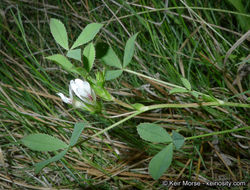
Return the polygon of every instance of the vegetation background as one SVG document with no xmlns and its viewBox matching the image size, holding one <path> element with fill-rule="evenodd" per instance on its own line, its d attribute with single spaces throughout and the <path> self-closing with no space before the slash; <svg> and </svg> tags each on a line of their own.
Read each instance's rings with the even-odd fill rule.
<svg viewBox="0 0 250 190">
<path fill-rule="evenodd" d="M 180 151 L 175 152 L 172 165 L 159 180 L 154 181 L 148 173 L 148 162 L 163 146 L 149 143 L 139 138 L 135 127 L 142 122 L 156 122 L 169 131 L 176 130 L 184 136 L 188 137 L 210 132 L 227 130 L 249 125 L 249 108 L 215 107 L 182 109 L 174 108 L 156 110 L 142 114 L 122 124 L 106 134 L 97 137 L 72 150 L 63 160 L 48 166 L 38 175 L 34 175 L 33 164 L 48 158 L 54 154 L 31 151 L 19 143 L 20 138 L 32 133 L 46 133 L 68 142 L 75 122 L 86 119 L 92 124 L 82 133 L 82 138 L 88 137 L 123 118 L 125 113 L 130 112 L 116 103 L 103 102 L 108 115 L 103 117 L 78 110 L 64 104 L 56 94 L 59 90 L 67 94 L 69 81 L 78 77 L 65 72 L 56 64 L 45 59 L 46 56 L 62 51 L 53 39 L 49 29 L 49 18 L 57 18 L 63 22 L 68 32 L 70 42 L 74 41 L 84 27 L 91 22 L 103 23 L 104 27 L 95 39 L 95 43 L 105 42 L 111 45 L 121 59 L 126 41 L 131 35 L 140 32 L 137 38 L 136 53 L 129 69 L 182 87 L 180 76 L 187 78 L 196 91 L 203 92 L 225 101 L 246 103 L 249 96 L 249 31 L 250 27 L 249 16 L 250 1 L 242 0 L 193 1 L 189 0 L 150 1 L 144 0 L 125 1 L 103 0 L 41 0 L 0 0 L 0 7 L 0 141 L 0 189 L 74 189 L 78 188 L 107 189 L 167 189 L 163 184 L 165 180 L 179 181 L 184 180 L 205 182 L 225 180 L 232 181 L 249 181 L 249 138 L 249 130 L 188 141 Z M 128 103 L 141 103 L 147 105 L 163 103 L 192 103 L 198 100 L 187 94 L 168 94 L 170 87 L 125 72 L 120 78 L 106 83 L 107 90 L 118 99 Z M 103 64 L 97 59 L 92 72 L 104 69 Z"/>
</svg>

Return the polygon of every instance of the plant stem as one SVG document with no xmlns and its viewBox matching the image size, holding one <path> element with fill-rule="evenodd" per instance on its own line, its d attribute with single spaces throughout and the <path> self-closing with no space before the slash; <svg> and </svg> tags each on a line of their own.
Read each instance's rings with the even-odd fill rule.
<svg viewBox="0 0 250 190">
<path fill-rule="evenodd" d="M 201 135 L 189 137 L 185 138 L 185 140 L 191 140 L 204 137 L 216 135 L 222 134 L 235 132 L 238 131 L 246 130 L 250 129 L 250 126 L 246 126 L 248 127 L 245 127 L 234 129 L 221 131 L 209 133 Z"/>
<path fill-rule="evenodd" d="M 134 71 L 127 69 L 123 69 L 123 71 L 125 71 L 129 73 L 134 74 L 138 76 L 146 78 L 162 84 L 175 88 L 179 88 L 184 89 L 186 88 L 176 85 L 166 82 L 164 82 L 164 81 L 153 78 L 140 73 L 138 73 Z"/>
<path fill-rule="evenodd" d="M 155 109 L 164 108 L 196 108 L 204 106 L 224 106 L 243 107 L 250 108 L 250 105 L 248 104 L 244 104 L 229 102 L 222 102 L 224 103 L 216 102 L 209 102 L 205 103 L 197 104 L 199 103 L 180 104 L 161 104 L 149 106 L 144 106 L 141 110 L 137 111 L 134 113 L 125 118 L 110 126 L 100 131 L 88 138 L 82 141 L 78 142 L 75 146 L 76 146 L 85 142 L 105 132 L 110 130 L 124 122 L 134 117 L 135 116 L 147 111 Z M 218 132 L 201 135 L 193 137 L 189 137 L 185 139 L 187 140 L 204 137 L 205 136 L 209 136 L 213 135 L 226 133 L 243 130 L 245 129 L 249 129 L 250 127 L 244 127 L 246 128 L 241 128 L 237 129 L 229 130 Z"/>
<path fill-rule="evenodd" d="M 112 100 L 118 104 L 122 106 L 130 109 L 134 109 L 132 106 L 126 103 L 121 101 L 122 100 L 119 100 L 114 97 L 112 97 Z"/>
<path fill-rule="evenodd" d="M 186 89 L 186 88 L 170 83 L 160 80 L 150 77 L 140 73 L 138 73 L 134 71 L 127 69 L 123 69 L 123 71 L 125 71 L 129 73 L 134 74 L 138 76 L 146 78 L 159 83 L 169 86 L 173 88 L 175 88 Z M 209 97 L 211 97 L 203 93 L 196 91 L 192 90 L 192 92 L 198 93 L 196 94 L 203 96 L 201 95 Z M 220 101 L 219 99 L 216 100 Z"/>
<path fill-rule="evenodd" d="M 162 108 L 196 108 L 204 106 L 226 106 L 239 107 L 243 107 L 250 108 L 250 104 L 245 104 L 229 102 L 224 102 L 220 100 L 213 102 L 197 103 L 177 104 L 161 104 L 148 106 L 144 106 L 141 110 L 137 111 L 134 113 L 125 118 L 110 126 L 100 131 L 88 138 L 82 141 L 78 142 L 75 146 L 76 146 L 85 142 L 91 139 L 112 129 L 122 123 L 137 115 L 138 115 L 146 111 L 151 110 Z M 133 71 L 128 69 L 124 69 L 126 72 L 152 80 L 157 82 L 171 87 L 184 89 L 186 88 L 176 85 L 153 78 Z M 131 109 L 133 107 L 125 103 L 114 98 L 113 97 L 113 101 L 123 106 Z M 220 134 L 227 133 L 227 131 L 221 131 L 223 132 L 218 132 L 197 136 L 195 138 L 199 138 L 205 136 L 209 136 L 212 134 Z M 202 95 L 209 96 L 207 95 L 199 92 L 193 91 L 201 95 Z M 186 138 L 186 140 L 194 139 L 195 137 L 188 137 L 190 138 Z"/>
<path fill-rule="evenodd" d="M 150 110 L 162 108 L 196 108 L 204 106 L 226 106 L 239 107 L 243 107 L 250 108 L 250 104 L 246 104 L 230 102 L 219 102 L 215 101 L 217 102 L 211 102 L 199 103 L 195 103 L 179 104 L 161 104 L 149 106 L 145 106 Z"/>
<path fill-rule="evenodd" d="M 145 111 L 138 111 L 121 120 L 116 123 L 115 123 L 112 125 L 106 128 L 101 131 L 98 132 L 90 137 L 91 138 L 95 137 L 106 132 L 107 131 L 112 129 L 122 123 L 130 119 L 131 118 L 132 118 L 137 115 L 141 114 L 141 113 Z"/>
<path fill-rule="evenodd" d="M 97 136 L 106 132 L 107 131 L 112 129 L 122 123 L 130 119 L 130 118 L 134 118 L 133 117 L 140 114 L 144 112 L 144 110 L 142 111 L 138 111 L 121 120 L 116 123 L 115 123 L 112 125 L 100 131 L 88 138 L 84 140 L 80 141 L 76 144 L 75 143 L 74 147 L 79 145 Z"/>
</svg>

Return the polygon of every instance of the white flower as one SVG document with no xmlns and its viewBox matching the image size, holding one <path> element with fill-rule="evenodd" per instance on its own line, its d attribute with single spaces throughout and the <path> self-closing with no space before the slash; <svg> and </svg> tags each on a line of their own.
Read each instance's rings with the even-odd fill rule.
<svg viewBox="0 0 250 190">
<path fill-rule="evenodd" d="M 83 81 L 79 79 L 75 79 L 75 81 L 73 80 L 70 81 L 70 86 L 75 94 L 76 94 L 78 98 L 79 98 L 83 101 L 89 104 L 95 105 L 94 104 L 96 100 L 96 97 L 94 92 L 91 88 L 89 83 L 87 81 Z"/>
<path fill-rule="evenodd" d="M 74 104 L 72 105 L 78 108 L 82 107 L 87 108 L 86 104 L 85 103 L 92 105 L 95 105 L 96 101 L 96 97 L 94 92 L 92 88 L 91 90 L 90 84 L 86 81 L 84 81 L 80 79 L 70 80 L 69 91 L 69 98 L 65 96 L 65 95 L 61 93 L 57 93 L 57 95 L 59 95 L 61 97 L 62 101 L 68 104 Z M 80 100 L 84 101 L 82 102 L 75 99 L 74 99 L 74 93 Z"/>
</svg>

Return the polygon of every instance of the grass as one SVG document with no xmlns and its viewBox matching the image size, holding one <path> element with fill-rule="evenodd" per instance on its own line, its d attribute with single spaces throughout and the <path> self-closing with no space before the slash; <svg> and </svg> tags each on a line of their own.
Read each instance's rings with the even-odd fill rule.
<svg viewBox="0 0 250 190">
<path fill-rule="evenodd" d="M 68 142 L 75 122 L 87 119 L 91 124 L 81 135 L 82 140 L 87 138 L 123 119 L 130 110 L 112 102 L 103 102 L 107 114 L 105 118 L 64 105 L 56 93 L 60 91 L 66 94 L 69 81 L 79 76 L 73 74 L 69 74 L 53 63 L 45 59 L 45 57 L 62 51 L 49 32 L 49 18 L 59 19 L 65 24 L 71 45 L 87 23 L 96 22 L 104 23 L 104 27 L 95 39 L 95 43 L 105 42 L 111 45 L 118 56 L 122 58 L 126 41 L 130 35 L 140 32 L 137 38 L 136 53 L 128 69 L 139 74 L 127 72 L 117 79 L 105 84 L 106 88 L 115 98 L 128 104 L 141 103 L 145 105 L 199 103 L 195 98 L 187 94 L 178 94 L 168 95 L 172 85 L 183 86 L 180 77 L 186 77 L 195 91 L 211 95 L 220 100 L 237 103 L 248 104 L 249 90 L 249 75 L 242 77 L 240 81 L 233 83 L 241 73 L 239 68 L 243 62 L 249 63 L 249 38 L 243 38 L 242 43 L 236 43 L 249 29 L 241 22 L 248 19 L 249 2 L 244 2 L 245 10 L 238 9 L 228 1 L 220 1 L 220 8 L 214 1 L 169 1 L 168 5 L 169 9 L 164 10 L 165 2 L 153 1 L 137 1 L 129 2 L 121 0 L 117 1 L 48 1 L 48 3 L 37 1 L 28 2 L 23 0 L 16 1 L 5 0 L 0 5 L 1 16 L 0 29 L 0 74 L 1 78 L 0 89 L 0 146 L 0 165 L 0 185 L 3 190 L 8 188 L 17 189 L 73 189 L 80 188 L 101 189 L 151 189 L 166 188 L 162 185 L 166 180 L 177 181 L 187 180 L 200 182 L 225 180 L 230 181 L 249 181 L 249 129 L 232 133 L 216 134 L 225 131 L 249 126 L 249 109 L 231 106 L 223 107 L 219 106 L 196 108 L 159 108 L 135 116 L 104 134 L 99 135 L 73 149 L 60 161 L 49 165 L 38 175 L 34 175 L 33 164 L 52 157 L 54 153 L 42 153 L 30 150 L 19 143 L 20 138 L 33 133 L 46 133 Z M 160 124 L 169 132 L 176 130 L 189 140 L 180 151 L 175 151 L 172 165 L 159 180 L 154 181 L 147 172 L 150 159 L 164 146 L 160 144 L 153 144 L 140 139 L 135 127 L 141 122 L 152 122 Z M 95 72 L 105 67 L 97 58 L 92 74 L 94 77 Z M 192 139 L 192 137 L 214 132 L 214 136 Z M 232 54 L 226 54 L 232 46 Z M 120 151 L 118 156 L 116 150 Z"/>
</svg>

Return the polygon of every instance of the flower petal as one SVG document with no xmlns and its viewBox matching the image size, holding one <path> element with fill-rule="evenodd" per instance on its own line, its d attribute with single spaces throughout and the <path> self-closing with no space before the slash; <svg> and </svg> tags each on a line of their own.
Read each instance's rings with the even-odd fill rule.
<svg viewBox="0 0 250 190">
<path fill-rule="evenodd" d="M 89 83 L 86 81 L 84 81 L 80 79 L 75 79 L 75 84 L 79 87 L 86 90 L 86 91 L 90 92 L 91 88 Z"/>
<path fill-rule="evenodd" d="M 78 88 L 77 83 L 76 85 L 75 80 L 71 80 L 70 83 L 70 87 L 77 96 L 79 97 Z"/>
<path fill-rule="evenodd" d="M 72 104 L 72 99 L 68 98 L 63 94 L 61 93 L 57 93 L 57 95 L 61 97 L 62 101 L 68 104 Z"/>
<path fill-rule="evenodd" d="M 77 108 L 83 108 L 87 109 L 87 106 L 83 103 L 79 101 L 78 102 L 77 100 L 73 102 L 73 106 Z"/>
<path fill-rule="evenodd" d="M 85 101 L 89 102 L 89 98 L 91 95 L 91 89 L 90 84 L 86 81 L 84 81 L 80 79 L 74 79 L 76 80 L 72 83 L 72 88 L 74 92 L 81 100 L 87 102 Z"/>
</svg>

